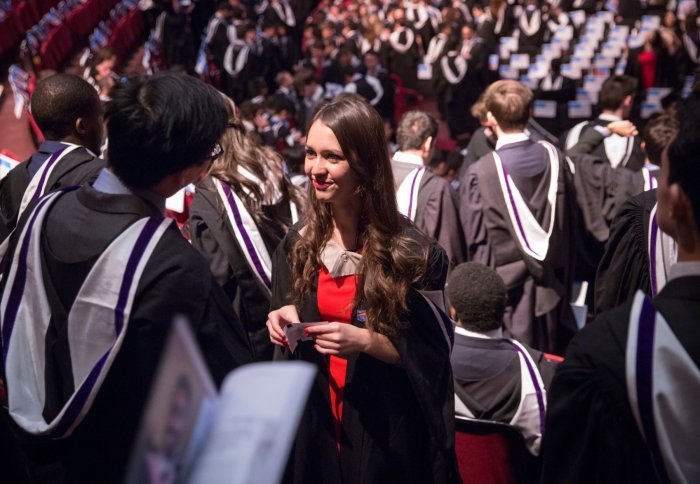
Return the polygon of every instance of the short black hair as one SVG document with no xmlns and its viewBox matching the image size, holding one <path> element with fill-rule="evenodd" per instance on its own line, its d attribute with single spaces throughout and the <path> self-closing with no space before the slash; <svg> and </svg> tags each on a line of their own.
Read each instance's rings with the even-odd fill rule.
<svg viewBox="0 0 700 484">
<path fill-rule="evenodd" d="M 605 80 L 601 87 L 599 98 L 600 108 L 604 110 L 615 110 L 620 107 L 627 96 L 633 96 L 637 89 L 638 82 L 635 78 L 625 75 L 615 75 Z"/>
<path fill-rule="evenodd" d="M 114 88 L 106 109 L 106 116 L 109 141 L 108 150 L 109 163 L 115 173 L 127 186 L 137 189 L 150 188 L 165 177 L 190 167 L 204 163 L 227 126 L 228 115 L 222 95 L 212 87 L 193 77 L 179 74 L 165 73 L 150 77 L 130 79 Z"/>
<path fill-rule="evenodd" d="M 506 288 L 502 279 L 493 269 L 475 262 L 467 262 L 459 265 L 453 270 L 449 278 L 447 286 L 448 299 L 456 314 L 456 318 L 465 329 L 477 332 L 483 332 L 493 330 L 501 327 L 506 303 Z"/>
<path fill-rule="evenodd" d="M 99 96 L 94 87 L 80 77 L 67 74 L 55 74 L 38 82 L 31 100 L 31 113 L 36 123 L 46 138 L 52 140 L 60 140 L 74 133 L 76 119 L 83 117 L 89 117 L 93 116 L 102 109 Z"/>
<path fill-rule="evenodd" d="M 691 202 L 696 224 L 700 227 L 700 93 L 692 93 L 685 100 L 679 108 L 678 117 L 680 124 L 677 136 L 671 143 L 668 149 L 668 174 L 668 184 L 675 183 L 679 184 Z"/>
<path fill-rule="evenodd" d="M 653 163 L 657 165 L 661 165 L 661 156 L 664 150 L 678 133 L 679 123 L 677 119 L 669 115 L 662 114 L 649 120 L 646 125 L 643 132 L 643 137 L 645 145 L 645 149 L 648 159 Z"/>
</svg>

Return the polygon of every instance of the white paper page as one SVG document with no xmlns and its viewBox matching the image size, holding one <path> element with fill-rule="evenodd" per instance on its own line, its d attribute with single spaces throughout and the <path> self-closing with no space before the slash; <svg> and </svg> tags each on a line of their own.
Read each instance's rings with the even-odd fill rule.
<svg viewBox="0 0 700 484">
<path fill-rule="evenodd" d="M 544 44 L 542 47 L 542 55 L 546 58 L 551 61 L 551 60 L 560 56 L 560 51 L 559 47 L 551 44 Z"/>
<path fill-rule="evenodd" d="M 300 342 L 313 340 L 313 338 L 305 336 L 305 329 L 312 326 L 327 324 L 327 322 L 309 322 L 305 323 L 289 323 L 282 329 L 288 341 L 288 346 L 292 353 L 293 353 Z"/>
<path fill-rule="evenodd" d="M 599 18 L 605 22 L 611 24 L 614 22 L 614 13 L 610 11 L 600 11 L 596 14 L 598 18 Z"/>
<path fill-rule="evenodd" d="M 510 59 L 510 66 L 515 69 L 519 70 L 522 69 L 528 69 L 530 63 L 528 54 L 513 54 Z"/>
<path fill-rule="evenodd" d="M 642 102 L 640 109 L 640 115 L 642 119 L 648 119 L 653 114 L 657 112 L 661 112 L 662 110 L 660 102 Z"/>
<path fill-rule="evenodd" d="M 595 48 L 592 44 L 579 44 L 574 47 L 574 56 L 586 57 L 590 58 L 593 57 Z"/>
<path fill-rule="evenodd" d="M 660 103 L 662 99 L 666 96 L 671 93 L 672 89 L 670 88 L 661 88 L 658 87 L 654 88 L 650 88 L 647 90 L 646 101 L 652 103 Z"/>
<path fill-rule="evenodd" d="M 314 365 L 303 362 L 267 362 L 247 365 L 236 370 L 225 379 L 222 387 L 218 417 L 190 480 L 189 484 L 272 484 L 280 482 L 291 447 L 316 371 Z"/>
<path fill-rule="evenodd" d="M 0 179 L 4 178 L 12 169 L 20 163 L 20 162 L 0 153 Z"/>
<path fill-rule="evenodd" d="M 573 119 L 590 118 L 592 114 L 592 108 L 591 103 L 578 101 L 569 101 L 568 104 L 568 116 Z"/>
<path fill-rule="evenodd" d="M 537 88 L 538 84 L 537 79 L 532 78 L 526 75 L 522 75 L 524 76 L 520 76 L 519 81 L 532 90 L 538 89 Z"/>
<path fill-rule="evenodd" d="M 594 59 L 594 66 L 597 67 L 605 67 L 610 68 L 614 67 L 615 63 L 615 59 L 599 54 L 597 54 Z"/>
<path fill-rule="evenodd" d="M 557 112 L 557 105 L 556 101 L 550 100 L 535 100 L 533 112 L 534 112 L 534 117 L 538 118 L 542 118 L 551 119 L 556 118 Z"/>
<path fill-rule="evenodd" d="M 183 188 L 170 197 L 166 199 L 166 209 L 174 211 L 178 213 L 185 213 L 185 188 Z"/>
<path fill-rule="evenodd" d="M 571 64 L 562 64 L 560 70 L 562 76 L 572 79 L 576 80 L 581 78 L 582 73 L 580 68 Z"/>
<path fill-rule="evenodd" d="M 589 68 L 591 64 L 591 61 L 589 57 L 581 56 L 577 56 L 575 55 L 570 58 L 570 64 L 576 68 L 580 70 Z"/>
<path fill-rule="evenodd" d="M 506 79 L 517 79 L 518 77 L 518 71 L 510 66 L 508 65 L 503 65 L 499 67 L 499 74 L 501 78 Z"/>
</svg>

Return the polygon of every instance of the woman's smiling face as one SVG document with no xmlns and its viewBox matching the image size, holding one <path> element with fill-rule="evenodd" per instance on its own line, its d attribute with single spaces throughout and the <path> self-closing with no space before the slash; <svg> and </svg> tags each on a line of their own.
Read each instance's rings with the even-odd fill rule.
<svg viewBox="0 0 700 484">
<path fill-rule="evenodd" d="M 305 172 L 313 185 L 316 197 L 319 201 L 336 205 L 340 207 L 349 204 L 357 204 L 356 192 L 360 183 L 359 176 L 351 167 L 333 131 L 319 119 L 314 122 L 308 132 L 306 145 Z"/>
</svg>

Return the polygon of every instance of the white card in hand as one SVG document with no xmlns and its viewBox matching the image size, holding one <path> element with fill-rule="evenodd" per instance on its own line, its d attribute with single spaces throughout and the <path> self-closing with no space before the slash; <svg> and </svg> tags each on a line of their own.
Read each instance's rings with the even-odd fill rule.
<svg viewBox="0 0 700 484">
<path fill-rule="evenodd" d="M 311 323 L 290 323 L 285 326 L 283 330 L 288 342 L 288 346 L 293 354 L 299 342 L 312 340 L 314 338 L 305 336 L 305 329 L 311 326 L 326 324 L 328 322 L 313 322 Z"/>
</svg>

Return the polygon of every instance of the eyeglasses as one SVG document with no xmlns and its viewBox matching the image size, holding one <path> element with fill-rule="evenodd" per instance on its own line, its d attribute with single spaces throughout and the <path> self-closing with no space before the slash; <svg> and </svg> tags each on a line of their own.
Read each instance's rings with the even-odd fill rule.
<svg viewBox="0 0 700 484">
<path fill-rule="evenodd" d="M 216 161 L 222 155 L 224 151 L 220 143 L 217 143 L 212 150 L 211 154 L 208 157 L 205 161 L 209 164 L 210 164 Z"/>
</svg>

